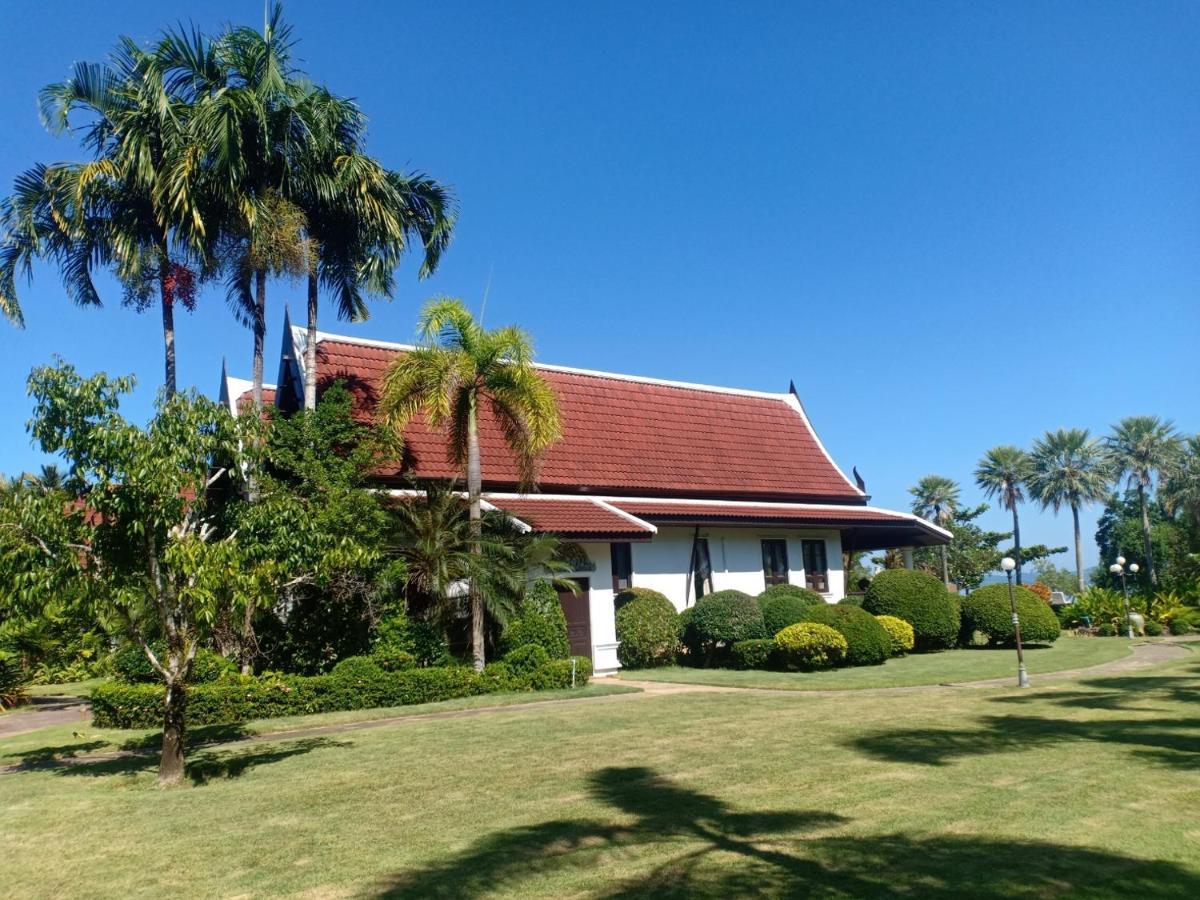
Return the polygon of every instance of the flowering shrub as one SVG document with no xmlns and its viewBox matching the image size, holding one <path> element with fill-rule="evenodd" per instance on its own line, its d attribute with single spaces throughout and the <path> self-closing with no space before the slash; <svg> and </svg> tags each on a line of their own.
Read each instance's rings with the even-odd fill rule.
<svg viewBox="0 0 1200 900">
<path fill-rule="evenodd" d="M 788 668 L 805 670 L 827 668 L 841 663 L 846 657 L 849 646 L 845 637 L 831 626 L 813 622 L 802 622 L 784 628 L 774 637 L 780 660 Z"/>
<path fill-rule="evenodd" d="M 1026 586 L 1031 592 L 1035 594 L 1046 603 L 1050 602 L 1052 592 L 1050 587 L 1039 581 Z"/>
<path fill-rule="evenodd" d="M 915 639 L 913 627 L 907 622 L 902 619 L 888 615 L 875 616 L 891 638 L 893 655 L 903 655 L 912 650 L 914 646 Z"/>
</svg>

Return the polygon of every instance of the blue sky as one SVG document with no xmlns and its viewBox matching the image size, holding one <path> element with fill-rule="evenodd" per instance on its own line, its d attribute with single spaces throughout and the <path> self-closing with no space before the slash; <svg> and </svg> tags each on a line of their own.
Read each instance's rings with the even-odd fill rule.
<svg viewBox="0 0 1200 900">
<path fill-rule="evenodd" d="M 1196 351 L 1200 337 L 1200 156 L 1200 8 L 1191 3 L 483 3 L 391 4 L 291 0 L 285 10 L 302 41 L 297 52 L 312 77 L 358 99 L 371 119 L 370 150 L 394 168 L 419 168 L 455 186 L 463 207 L 456 239 L 438 274 L 422 284 L 408 265 L 397 298 L 359 326 L 324 320 L 323 328 L 406 341 L 421 301 L 432 293 L 454 293 L 477 305 L 490 278 L 488 324 L 519 323 L 535 334 L 541 359 L 570 365 L 770 390 L 795 382 L 825 445 L 845 468 L 857 465 L 877 503 L 907 508 L 906 486 L 934 471 L 962 480 L 967 501 L 978 499 L 969 477 L 981 452 L 998 443 L 1026 444 L 1049 427 L 1082 426 L 1101 432 L 1122 415 L 1152 411 L 1200 431 Z M 73 142 L 45 134 L 35 117 L 36 90 L 65 76 L 72 61 L 100 59 L 122 32 L 144 40 L 178 19 L 214 30 L 227 20 L 261 23 L 260 2 L 58 2 L 29 4 L 0 31 L 3 190 L 29 163 L 79 157 Z M 135 372 L 142 384 L 130 409 L 145 415 L 162 374 L 159 320 L 120 307 L 120 291 L 107 284 L 105 309 L 77 311 L 65 301 L 55 272 L 42 266 L 21 296 L 29 327 L 19 332 L 0 322 L 0 471 L 16 472 L 40 462 L 23 429 L 30 407 L 22 388 L 29 369 L 57 352 L 86 371 Z M 250 341 L 213 290 L 195 314 L 178 316 L 180 380 L 212 393 L 223 355 L 236 375 L 249 372 Z M 1070 519 L 1026 510 L 1025 541 L 1069 544 Z M 273 284 L 270 347 L 277 347 L 283 302 L 302 303 L 300 285 Z M 994 510 L 985 522 L 1001 529 L 1007 517 Z"/>
</svg>

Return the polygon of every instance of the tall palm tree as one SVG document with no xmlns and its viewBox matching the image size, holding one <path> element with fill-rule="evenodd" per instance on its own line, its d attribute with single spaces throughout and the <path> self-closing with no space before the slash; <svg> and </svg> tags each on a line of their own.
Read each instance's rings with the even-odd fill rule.
<svg viewBox="0 0 1200 900">
<path fill-rule="evenodd" d="M 910 487 L 909 491 L 913 498 L 912 509 L 914 513 L 935 523 L 940 526 L 945 527 L 953 517 L 959 503 L 960 495 L 959 485 L 951 479 L 936 475 L 929 475 L 920 479 L 915 486 Z M 947 546 L 942 543 L 940 550 L 943 578 L 945 585 L 950 586 Z"/>
<path fill-rule="evenodd" d="M 389 298 L 393 292 L 393 271 L 413 240 L 420 240 L 425 255 L 418 274 L 421 279 L 433 273 L 450 238 L 454 223 L 453 201 L 447 189 L 423 175 L 389 172 L 361 151 L 365 118 L 354 102 L 333 95 L 324 88 L 307 86 L 297 106 L 307 130 L 307 139 L 300 146 L 295 202 L 306 213 L 308 238 L 315 259 L 307 274 L 307 332 L 304 391 L 306 408 L 316 407 L 316 345 L 320 283 L 332 293 L 339 318 L 360 322 L 369 315 L 363 292 Z"/>
<path fill-rule="evenodd" d="M 1105 457 L 1113 478 L 1118 481 L 1126 479 L 1128 486 L 1137 489 L 1142 520 L 1143 551 L 1150 583 L 1157 586 L 1157 575 L 1153 559 L 1147 494 L 1156 476 L 1160 479 L 1173 468 L 1181 453 L 1181 441 L 1171 422 L 1152 415 L 1124 417 L 1105 439 Z"/>
<path fill-rule="evenodd" d="M 418 326 L 422 347 L 399 356 L 390 364 L 383 381 L 379 408 L 384 420 L 399 436 L 413 417 L 422 412 L 430 427 L 447 429 L 447 459 L 466 476 L 472 554 L 481 555 L 481 511 L 482 467 L 479 440 L 479 413 L 485 408 L 498 424 L 517 465 L 522 490 L 534 485 L 536 462 L 541 453 L 560 436 L 559 414 L 553 391 L 532 364 L 533 351 L 529 335 L 516 327 L 484 330 L 459 299 L 436 298 L 422 312 Z M 483 602 L 479 578 L 470 578 L 470 604 L 474 665 L 481 671 L 485 663 Z"/>
<path fill-rule="evenodd" d="M 1057 429 L 1036 440 L 1030 454 L 1030 470 L 1026 483 L 1031 495 L 1044 509 L 1052 508 L 1056 515 L 1065 504 L 1072 510 L 1078 587 L 1083 591 L 1085 584 L 1079 511 L 1082 505 L 1103 500 L 1108 494 L 1110 478 L 1099 441 L 1090 437 L 1088 429 Z"/>
<path fill-rule="evenodd" d="M 174 306 L 179 301 L 190 307 L 194 297 L 194 273 L 189 264 L 199 252 L 195 238 L 204 232 L 204 222 L 197 207 L 191 220 L 184 222 L 177 213 L 189 204 L 186 189 L 174 176 L 194 107 L 193 86 L 168 79 L 169 58 L 191 39 L 179 33 L 166 33 L 157 45 L 148 51 L 124 37 L 106 64 L 78 63 L 70 79 L 45 87 L 39 96 L 43 121 L 51 132 L 78 131 L 95 158 L 88 163 L 33 167 L 17 179 L 14 194 L 3 206 L 5 240 L 0 248 L 0 310 L 19 325 L 21 316 L 14 279 L 18 269 L 28 275 L 34 257 L 49 257 L 58 263 L 71 298 L 80 304 L 100 305 L 100 299 L 91 279 L 93 265 L 113 266 L 130 300 L 143 309 L 157 290 L 164 337 L 164 383 L 168 397 L 176 391 Z"/>
<path fill-rule="evenodd" d="M 1013 523 L 1014 551 L 1016 566 L 1016 581 L 1019 586 L 1022 582 L 1022 571 L 1021 546 L 1018 507 L 1024 500 L 1023 485 L 1028 475 L 1029 463 L 1027 453 L 1012 445 L 1002 445 L 990 449 L 979 462 L 975 472 L 976 485 L 982 489 L 988 498 L 998 497 L 1002 507 L 1011 512 Z"/>
<path fill-rule="evenodd" d="M 1200 526 L 1200 433 L 1187 438 L 1183 444 L 1178 458 L 1160 487 L 1160 495 L 1169 513 L 1173 515 L 1182 514 L 1191 518 L 1195 526 Z"/>
</svg>

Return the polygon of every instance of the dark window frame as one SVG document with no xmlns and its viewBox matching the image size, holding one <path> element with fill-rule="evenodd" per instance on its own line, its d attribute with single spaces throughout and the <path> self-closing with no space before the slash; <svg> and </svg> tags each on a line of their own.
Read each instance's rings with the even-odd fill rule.
<svg viewBox="0 0 1200 900">
<path fill-rule="evenodd" d="M 696 601 L 700 599 L 707 594 L 714 592 L 710 547 L 708 537 L 695 537 L 693 544 L 692 577 Z"/>
<path fill-rule="evenodd" d="M 632 576 L 633 572 L 631 544 L 627 542 L 615 542 L 610 544 L 612 585 L 615 593 L 632 588 Z"/>
<path fill-rule="evenodd" d="M 766 538 L 760 540 L 764 579 L 766 587 L 789 583 L 789 561 L 787 543 L 786 539 L 778 538 Z"/>
<path fill-rule="evenodd" d="M 801 543 L 805 577 L 805 583 L 808 588 L 819 593 L 829 593 L 828 563 L 826 543 L 824 539 L 803 539 Z M 815 554 L 819 549 L 819 560 Z"/>
</svg>

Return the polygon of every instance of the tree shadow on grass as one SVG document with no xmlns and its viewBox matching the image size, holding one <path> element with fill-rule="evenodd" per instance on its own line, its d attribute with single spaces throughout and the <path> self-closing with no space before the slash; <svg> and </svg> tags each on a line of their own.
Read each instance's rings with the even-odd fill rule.
<svg viewBox="0 0 1200 900">
<path fill-rule="evenodd" d="M 460 853 L 436 864 L 395 874 L 374 886 L 369 895 L 399 898 L 451 897 L 468 898 L 499 892 L 547 892 L 547 881 L 561 875 L 571 884 L 551 892 L 607 898 L 842 897 L 1003 898 L 1060 895 L 1074 891 L 1105 899 L 1138 895 L 1155 900 L 1200 896 L 1200 875 L 1169 863 L 1141 861 L 1103 852 L 1036 842 L 1009 842 L 960 837 L 914 837 L 901 834 L 849 837 L 818 834 L 848 821 L 841 816 L 822 812 L 737 812 L 720 799 L 671 782 L 648 768 L 607 768 L 592 774 L 589 793 L 615 813 L 602 819 L 551 821 L 494 832 Z"/>
</svg>

